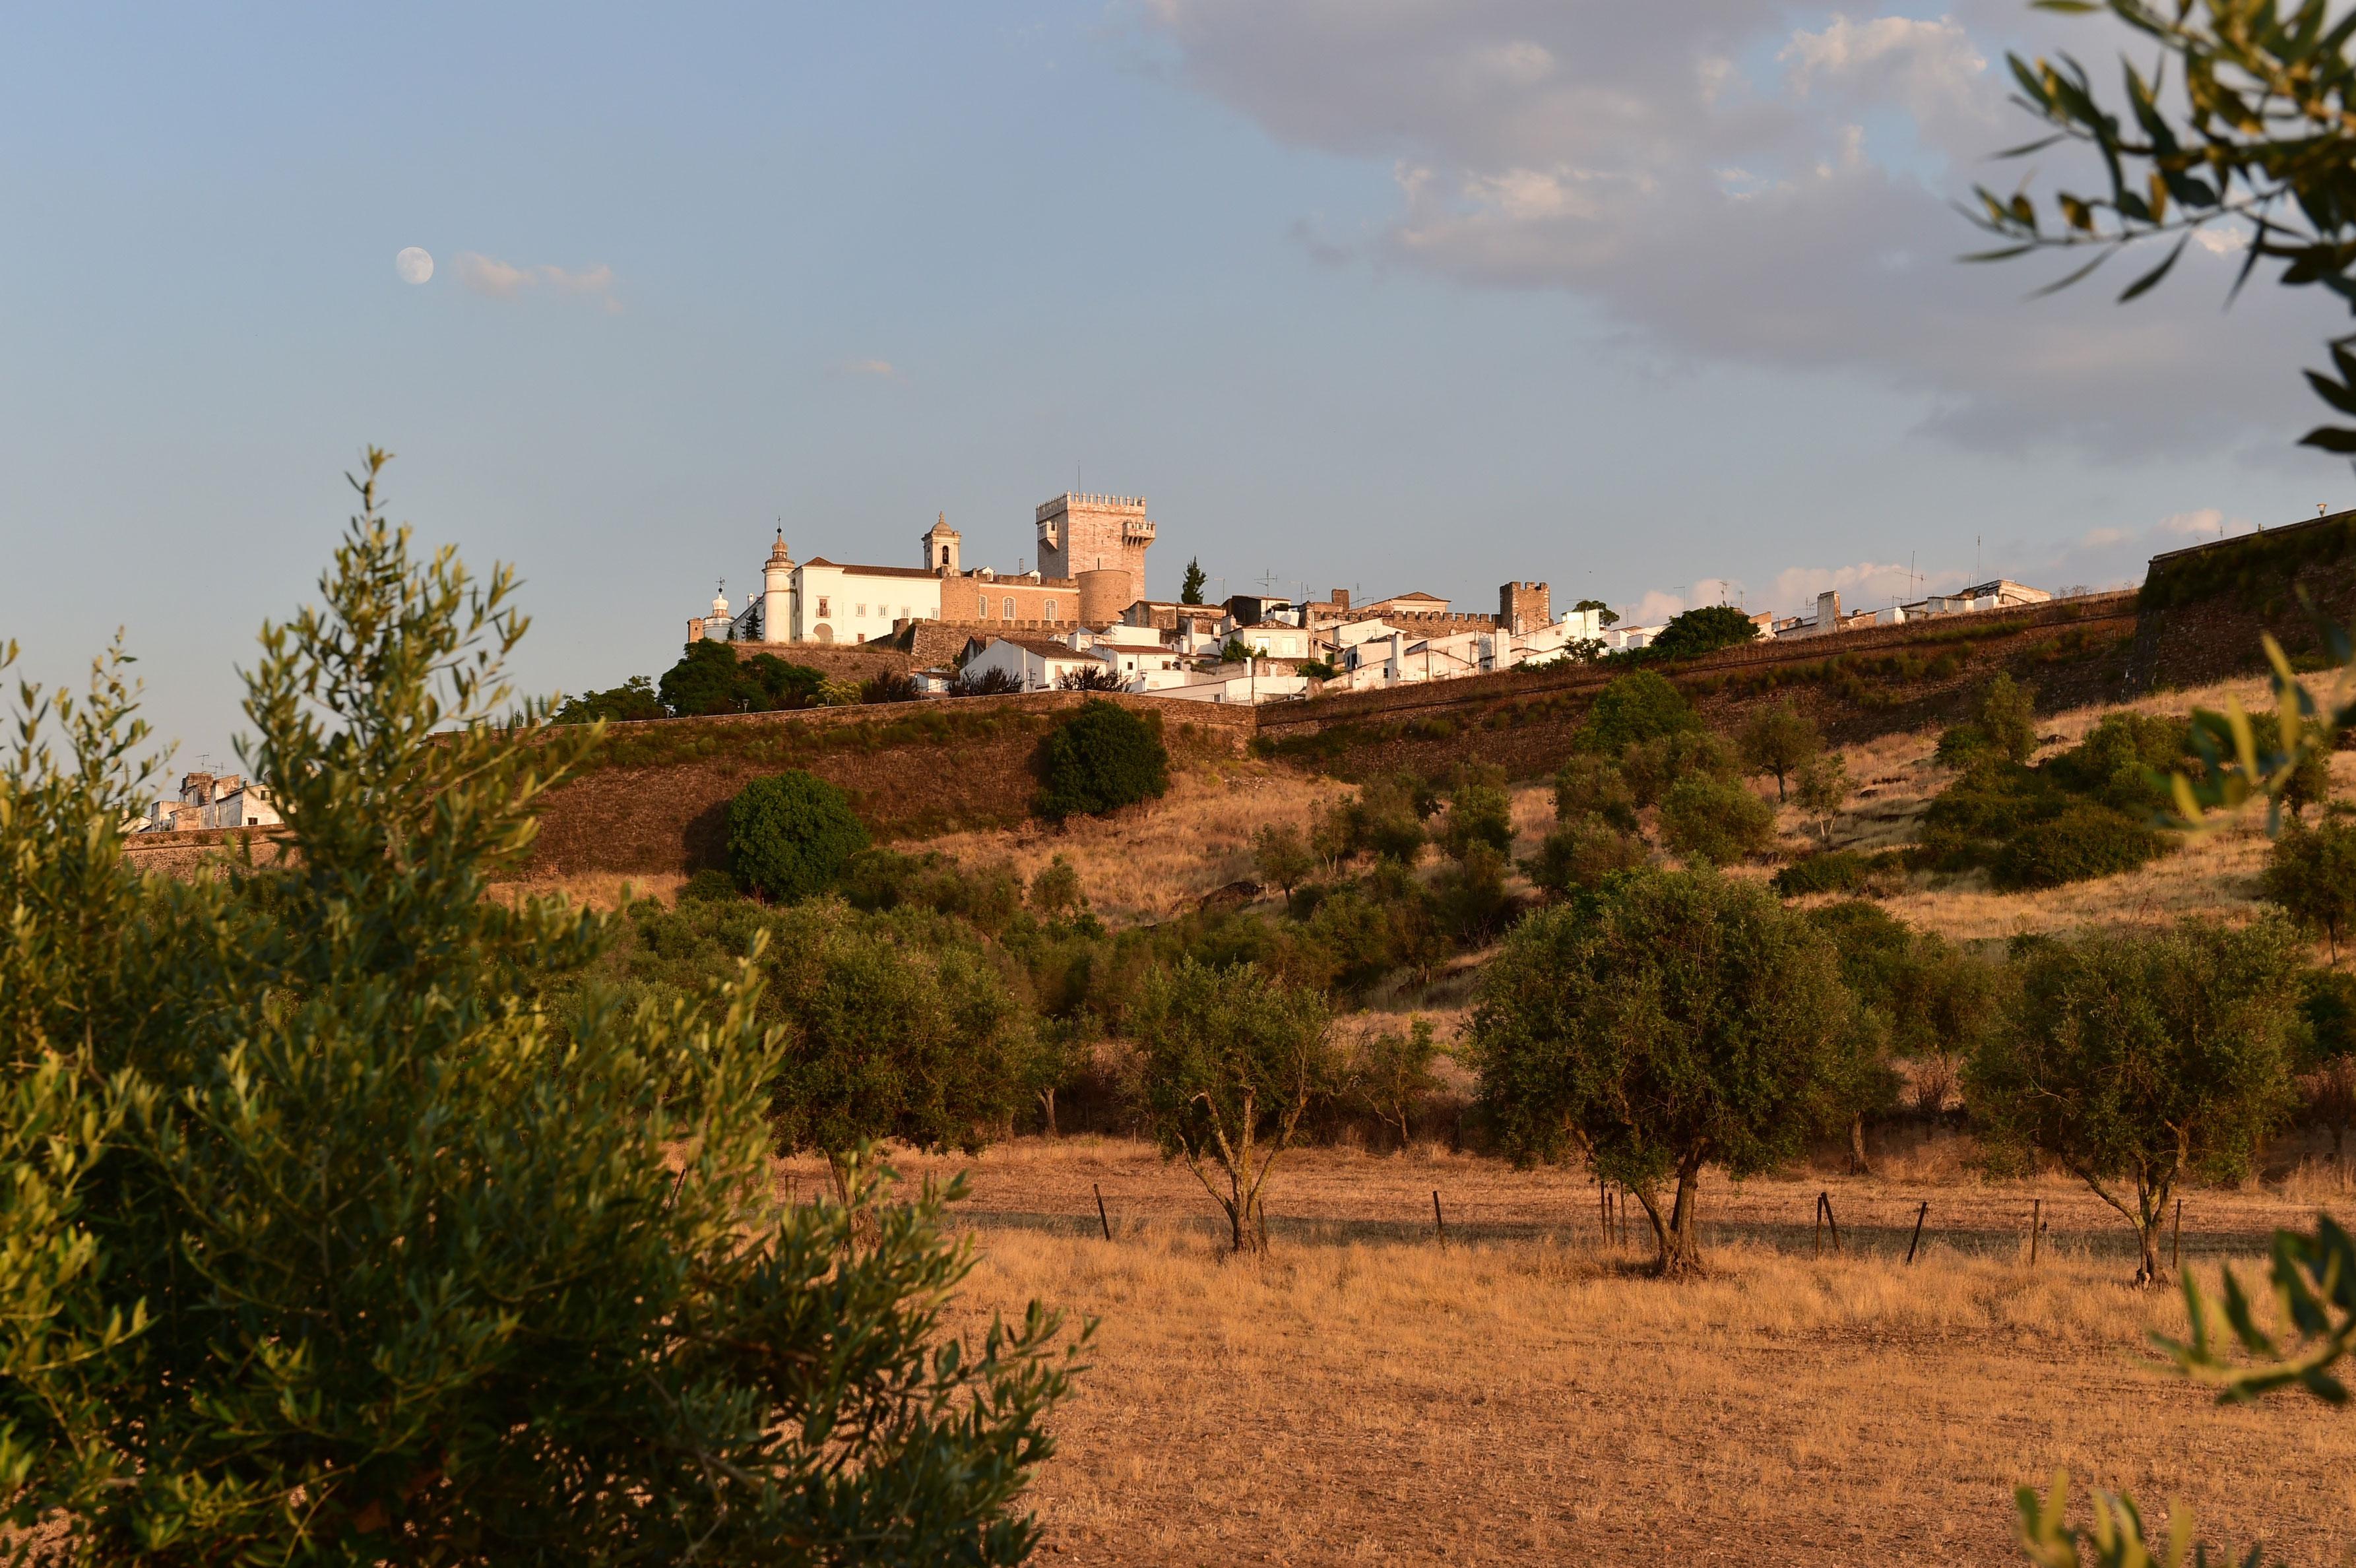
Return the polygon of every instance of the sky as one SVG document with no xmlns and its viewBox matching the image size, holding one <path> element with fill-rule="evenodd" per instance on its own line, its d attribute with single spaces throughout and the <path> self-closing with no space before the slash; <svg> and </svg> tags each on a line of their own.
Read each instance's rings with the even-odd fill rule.
<svg viewBox="0 0 2356 1568">
<path fill-rule="evenodd" d="M 2155 550 L 2356 504 L 2347 466 L 2293 445 L 2320 412 L 2297 377 L 2343 320 L 2318 293 L 2255 283 L 2227 310 L 2238 236 L 2215 234 L 2142 301 L 2113 304 L 2132 263 L 2043 299 L 2057 261 L 1963 265 L 1987 240 L 1955 211 L 1975 183 L 2069 182 L 2068 154 L 1991 163 L 2038 128 L 2006 100 L 2006 52 L 2069 48 L 2112 83 L 2122 37 L 2105 19 L 2035 17 L 2017 0 L 1830 8 L 1727 0 L 1000 0 L 995 4 L 475 4 L 357 8 L 297 5 L 11 7 L 0 25 L 0 628 L 35 679 L 71 681 L 120 627 L 179 765 L 229 765 L 257 629 L 315 601 L 363 446 L 389 447 L 391 515 L 479 567 L 512 562 L 533 624 L 513 668 L 528 692 L 579 691 L 662 670 L 720 580 L 739 604 L 779 526 L 797 555 L 908 565 L 937 513 L 964 531 L 968 563 L 1029 564 L 1033 506 L 1070 487 L 1144 495 L 1160 527 L 1149 588 L 1169 597 L 1191 556 L 1226 590 L 1434 592 L 1484 609 L 1506 579 L 1537 579 L 1646 621 L 1719 598 L 1788 613 L 1834 586 L 1855 606 L 2004 574 L 2049 587 L 2133 582 Z M 422 284 L 395 269 L 412 246 L 434 259 Z"/>
</svg>

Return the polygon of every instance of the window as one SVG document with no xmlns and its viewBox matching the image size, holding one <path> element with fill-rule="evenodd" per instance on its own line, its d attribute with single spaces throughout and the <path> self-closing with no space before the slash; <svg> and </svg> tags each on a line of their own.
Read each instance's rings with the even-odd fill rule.
<svg viewBox="0 0 2356 1568">
<path fill-rule="evenodd" d="M 899 614 L 901 619 L 913 619 L 911 607 L 904 604 L 900 609 Z"/>
<path fill-rule="evenodd" d="M 985 620 L 989 618 L 989 601 L 986 594 L 979 595 L 978 611 L 978 618 Z"/>
<path fill-rule="evenodd" d="M 856 607 L 856 618 L 865 618 L 868 612 L 868 606 L 864 603 L 859 603 Z"/>
<path fill-rule="evenodd" d="M 819 596 L 817 601 L 816 613 L 819 618 L 823 619 L 828 618 L 831 614 L 830 600 L 827 596 Z"/>
<path fill-rule="evenodd" d="M 1048 599 L 1044 601 L 1044 619 L 1052 622 L 1057 618 L 1057 602 L 1054 599 Z"/>
<path fill-rule="evenodd" d="M 1003 599 L 1002 613 L 1003 618 L 1009 621 L 1014 620 L 1016 616 L 1016 602 L 1011 595 Z"/>
</svg>

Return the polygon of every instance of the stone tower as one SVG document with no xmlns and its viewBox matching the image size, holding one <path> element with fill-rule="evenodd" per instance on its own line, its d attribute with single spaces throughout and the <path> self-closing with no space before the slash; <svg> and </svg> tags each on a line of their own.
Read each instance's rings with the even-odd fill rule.
<svg viewBox="0 0 2356 1568">
<path fill-rule="evenodd" d="M 937 523 L 921 537 L 924 567 L 938 575 L 958 575 L 960 571 L 961 534 L 946 525 L 945 513 L 937 516 Z"/>
<path fill-rule="evenodd" d="M 1115 570 L 1127 573 L 1126 604 L 1145 597 L 1145 555 L 1153 539 L 1156 527 L 1147 517 L 1144 497 L 1091 494 L 1066 493 L 1035 508 L 1041 575 L 1052 578 L 1076 580 L 1083 572 Z"/>
<path fill-rule="evenodd" d="M 1498 626 L 1508 634 L 1524 635 L 1552 624 L 1548 584 L 1542 582 L 1515 581 L 1501 585 Z"/>
</svg>

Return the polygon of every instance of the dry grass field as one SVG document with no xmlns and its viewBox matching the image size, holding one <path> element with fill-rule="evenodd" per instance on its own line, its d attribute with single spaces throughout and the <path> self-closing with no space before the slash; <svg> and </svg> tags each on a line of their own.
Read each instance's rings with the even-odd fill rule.
<svg viewBox="0 0 2356 1568">
<path fill-rule="evenodd" d="M 2356 1543 L 2356 1418 L 2299 1399 L 2230 1410 L 2146 1367 L 2143 1333 L 2182 1328 L 2178 1298 L 2136 1293 L 2092 1201 L 2062 1186 L 1922 1186 L 1905 1180 L 1710 1182 L 1711 1275 L 1675 1285 L 1642 1276 L 1638 1249 L 1601 1244 L 1591 1189 L 1573 1172 L 1525 1172 L 1462 1157 L 1303 1151 L 1274 1180 L 1275 1250 L 1263 1264 L 1229 1262 L 1203 1224 L 1209 1204 L 1184 1171 L 1134 1143 L 1018 1144 L 971 1161 L 904 1161 L 905 1173 L 969 1168 L 978 1265 L 958 1308 L 966 1328 L 1036 1297 L 1099 1319 L 1087 1374 L 1055 1424 L 1061 1446 L 1034 1491 L 1052 1557 L 1103 1564 L 1453 1563 L 1939 1564 L 2012 1563 L 2010 1488 L 2066 1464 L 2077 1480 L 2193 1504 L 2211 1541 L 2266 1542 L 2286 1562 L 2336 1563 Z M 2277 1194 L 2197 1192 L 2186 1213 L 2188 1253 L 2251 1261 L 2267 1227 L 2311 1213 Z M 1847 1256 L 1809 1256 L 1804 1215 L 1825 1185 L 1854 1230 Z M 2042 1194 L 2056 1228 L 2033 1270 L 2019 1246 L 2031 1194 Z M 1933 1199 L 1931 1236 L 1912 1268 L 1901 1260 L 1919 1198 Z M 1950 1245 L 1945 1231 L 2013 1227 L 2013 1246 Z M 1433 1240 L 1429 1194 L 1446 1203 L 1452 1240 Z M 1097 1235 L 1096 1188 L 1113 1214 L 1116 1241 Z"/>
</svg>

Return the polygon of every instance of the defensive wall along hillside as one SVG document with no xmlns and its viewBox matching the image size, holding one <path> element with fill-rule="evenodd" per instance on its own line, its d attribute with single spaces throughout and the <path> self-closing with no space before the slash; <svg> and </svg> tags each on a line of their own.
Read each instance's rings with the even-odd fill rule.
<svg viewBox="0 0 2356 1568">
<path fill-rule="evenodd" d="M 576 776 L 545 797 L 530 874 L 687 872 L 724 864 L 727 805 L 749 780 L 790 768 L 805 770 L 847 790 L 862 820 L 879 839 L 918 839 L 956 830 L 1008 826 L 1024 819 L 1038 786 L 1033 765 L 1042 738 L 1090 694 L 1051 692 L 615 724 Z M 1173 760 L 1182 763 L 1242 755 L 1255 730 L 1251 709 L 1116 694 L 1108 699 L 1158 717 Z"/>
</svg>

